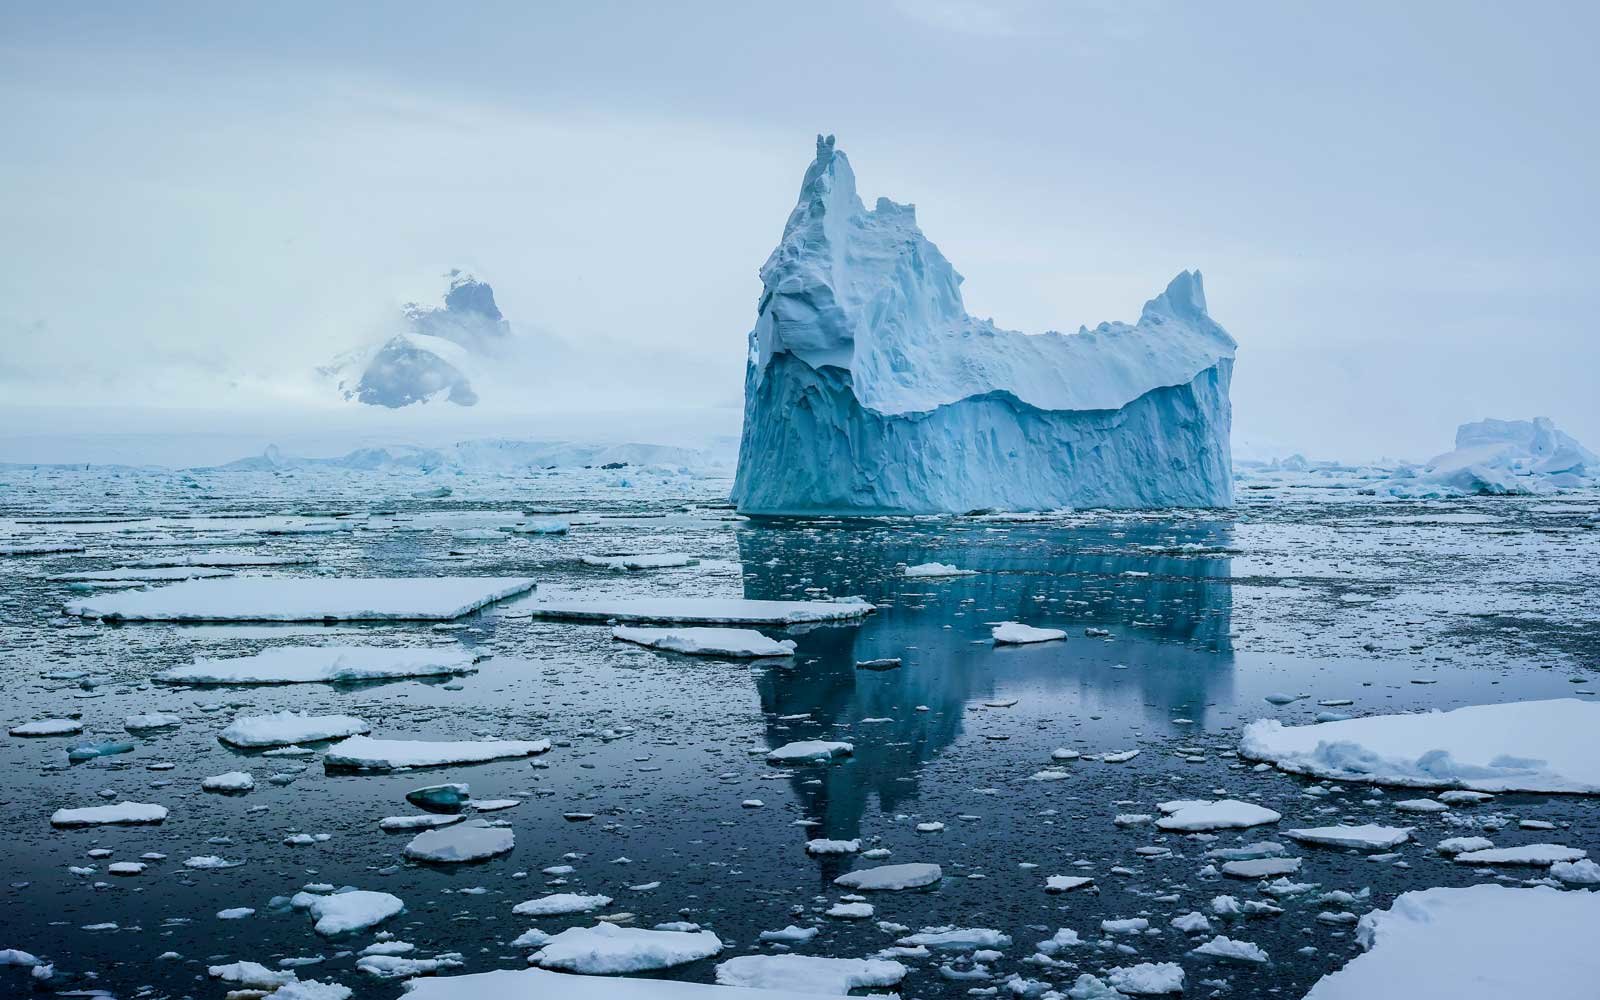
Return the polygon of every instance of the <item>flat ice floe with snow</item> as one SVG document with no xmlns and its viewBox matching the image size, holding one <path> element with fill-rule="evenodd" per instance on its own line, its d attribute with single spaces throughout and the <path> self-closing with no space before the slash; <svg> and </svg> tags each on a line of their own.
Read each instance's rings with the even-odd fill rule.
<svg viewBox="0 0 1600 1000">
<path fill-rule="evenodd" d="M 1600 703 L 1571 698 L 1471 706 L 1444 712 L 1372 716 L 1290 728 L 1275 720 L 1259 720 L 1246 727 L 1239 751 L 1248 758 L 1268 761 L 1285 770 L 1325 778 L 1424 788 L 1464 788 L 1490 792 L 1511 791 L 1600 794 Z"/>
<path fill-rule="evenodd" d="M 315 683 L 347 683 L 394 678 L 448 676 L 473 672 L 475 657 L 459 646 L 431 647 L 329 645 L 325 646 L 273 646 L 251 655 L 225 658 L 196 657 L 191 665 L 172 668 L 156 675 L 156 680 L 172 684 L 227 685 Z"/>
<path fill-rule="evenodd" d="M 307 909 L 315 920 L 314 929 L 317 933 L 329 936 L 367 929 L 401 912 L 404 908 L 403 900 L 393 894 L 370 890 L 354 890 L 323 895 L 305 893 L 295 897 L 294 905 Z"/>
<path fill-rule="evenodd" d="M 1600 977 L 1600 951 L 1592 946 L 1592 930 L 1600 921 L 1600 892 L 1543 887 L 1521 888 L 1484 884 L 1461 888 L 1433 888 L 1401 894 L 1388 909 L 1365 914 L 1357 926 L 1357 941 L 1366 951 L 1338 970 L 1323 977 L 1311 989 L 1304 1000 L 1409 1000 L 1420 997 L 1447 997 L 1451 1000 L 1501 1000 L 1513 996 L 1577 1000 L 1596 996 Z"/>
<path fill-rule="evenodd" d="M 231 745 L 246 748 L 262 748 L 339 739 L 367 732 L 371 729 L 363 719 L 345 715 L 309 716 L 287 710 L 267 715 L 237 717 L 219 735 L 219 739 Z"/>
<path fill-rule="evenodd" d="M 902 863 L 858 870 L 846 873 L 834 879 L 834 884 L 847 888 L 865 891 L 896 891 L 933 885 L 943 879 L 940 865 L 928 863 Z"/>
<path fill-rule="evenodd" d="M 1410 828 L 1366 824 L 1357 826 L 1333 826 L 1284 830 L 1284 835 L 1300 842 L 1332 847 L 1353 848 L 1363 850 L 1386 850 L 1397 846 L 1410 839 Z"/>
<path fill-rule="evenodd" d="M 165 820 L 169 811 L 161 805 L 125 801 L 116 804 L 90 807 L 57 809 L 50 817 L 51 824 L 60 827 L 72 827 L 106 825 L 156 824 Z"/>
<path fill-rule="evenodd" d="M 797 644 L 792 640 L 774 640 L 753 629 L 698 627 L 656 628 L 629 626 L 615 626 L 611 632 L 614 639 L 657 649 L 692 655 L 744 658 L 786 657 L 793 654 Z"/>
<path fill-rule="evenodd" d="M 722 951 L 722 941 L 711 931 L 659 931 L 600 923 L 591 927 L 572 927 L 555 935 L 529 959 L 543 967 L 593 975 L 628 973 L 668 968 L 710 957 Z"/>
<path fill-rule="evenodd" d="M 1036 627 L 1016 622 L 1006 622 L 993 626 L 991 633 L 995 645 L 1021 645 L 1066 639 L 1066 632 L 1058 629 Z"/>
<path fill-rule="evenodd" d="M 1279 822 L 1281 813 L 1252 803 L 1229 799 L 1214 801 L 1197 800 L 1179 803 L 1155 823 L 1162 830 L 1191 832 L 1224 829 L 1238 829 Z"/>
<path fill-rule="evenodd" d="M 734 598 L 708 598 L 636 597 L 551 589 L 539 593 L 531 606 L 532 613 L 537 617 L 573 620 L 678 623 L 790 625 L 856 619 L 876 610 L 872 604 L 856 599 L 832 601 L 783 601 Z"/>
<path fill-rule="evenodd" d="M 220 579 L 191 580 L 152 590 L 128 591 L 69 602 L 64 609 L 67 614 L 107 620 L 224 622 L 232 621 L 419 620 L 447 620 L 460 617 L 496 601 L 533 590 L 536 581 L 522 577 L 309 578 L 233 577 Z"/>
<path fill-rule="evenodd" d="M 532 756 L 550 751 L 550 740 L 439 741 L 376 739 L 364 736 L 354 736 L 330 747 L 323 760 L 326 767 L 381 771 L 475 763 L 510 758 Z"/>
<path fill-rule="evenodd" d="M 777 989 L 745 988 L 663 980 L 610 976 L 598 977 L 531 969 L 527 970 L 504 970 L 461 976 L 413 979 L 406 983 L 405 1000 L 611 1000 L 816 1000 L 831 995 L 797 991 L 787 986 Z"/>
<path fill-rule="evenodd" d="M 490 826 L 480 821 L 427 830 L 414 837 L 405 847 L 404 855 L 411 860 L 439 863 L 461 863 L 479 861 L 509 852 L 515 847 L 515 839 L 511 828 Z"/>
<path fill-rule="evenodd" d="M 852 989 L 895 986 L 906 976 L 907 968 L 898 961 L 874 959 L 836 958 L 789 954 L 771 955 L 743 955 L 718 963 L 716 970 L 717 983 L 725 985 L 761 989 L 795 988 L 808 995 L 847 996 Z"/>
</svg>

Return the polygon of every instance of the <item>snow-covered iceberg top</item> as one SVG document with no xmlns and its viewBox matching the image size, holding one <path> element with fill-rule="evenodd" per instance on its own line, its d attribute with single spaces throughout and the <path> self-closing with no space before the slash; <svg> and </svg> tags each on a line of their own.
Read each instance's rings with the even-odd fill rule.
<svg viewBox="0 0 1600 1000">
<path fill-rule="evenodd" d="M 548 1000 L 558 997 L 562 1000 L 816 1000 L 837 995 L 781 989 L 766 989 L 611 976 L 586 976 L 530 969 L 526 970 L 500 970 L 461 976 L 416 978 L 405 982 L 405 1000 L 482 1000 L 487 997 L 503 1000 Z"/>
<path fill-rule="evenodd" d="M 1470 706 L 1446 712 L 1373 716 L 1290 728 L 1275 720 L 1257 720 L 1246 727 L 1239 751 L 1244 757 L 1271 762 L 1284 770 L 1326 778 L 1410 787 L 1471 789 L 1489 792 L 1513 791 L 1600 794 L 1600 704 L 1572 698 Z"/>
<path fill-rule="evenodd" d="M 961 277 L 917 225 L 914 208 L 882 198 L 869 210 L 858 196 L 850 164 L 831 136 L 821 137 L 779 244 L 759 271 L 765 288 L 749 340 L 744 434 L 733 497 L 742 510 L 758 513 L 963 511 L 983 507 L 1028 510 L 1073 506 L 1224 506 L 1231 502 L 1228 384 L 1236 343 L 1208 314 L 1200 273 L 1182 271 L 1133 323 L 1104 323 L 1072 333 L 1022 334 L 967 314 L 960 291 Z"/>
<path fill-rule="evenodd" d="M 1033 337 L 967 314 L 959 287 L 963 279 L 917 225 L 914 208 L 881 197 L 869 211 L 857 194 L 855 174 L 831 136 L 818 136 L 816 157 L 807 171 L 781 241 L 759 272 L 766 290 L 752 341 L 752 361 L 760 373 L 775 354 L 789 352 L 814 368 L 830 366 L 849 370 L 857 398 L 865 408 L 887 414 L 922 412 L 985 393 L 1005 392 L 1032 406 L 1050 410 L 1117 410 L 1153 389 L 1184 384 L 1220 360 L 1234 357 L 1235 341 L 1208 316 L 1199 272 L 1181 272 L 1161 295 L 1146 304 L 1137 324 L 1107 323 L 1069 335 L 1053 332 Z"/>
</svg>

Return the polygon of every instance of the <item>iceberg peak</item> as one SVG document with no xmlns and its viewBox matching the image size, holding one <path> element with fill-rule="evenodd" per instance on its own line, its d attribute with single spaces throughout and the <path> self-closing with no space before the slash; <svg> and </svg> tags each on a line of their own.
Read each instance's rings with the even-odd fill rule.
<svg viewBox="0 0 1600 1000">
<path fill-rule="evenodd" d="M 1183 271 L 1145 307 L 1137 324 L 1107 323 L 1072 334 L 1026 335 L 967 314 L 961 293 L 962 277 L 917 225 L 914 207 L 880 197 L 869 211 L 858 195 L 850 161 L 831 136 L 821 136 L 779 243 L 760 270 L 764 288 L 749 345 L 744 436 L 733 500 L 750 512 L 949 511 L 995 506 L 1028 509 L 1062 506 L 1217 506 L 1231 503 L 1228 386 L 1236 343 L 1208 315 L 1200 272 Z"/>
</svg>

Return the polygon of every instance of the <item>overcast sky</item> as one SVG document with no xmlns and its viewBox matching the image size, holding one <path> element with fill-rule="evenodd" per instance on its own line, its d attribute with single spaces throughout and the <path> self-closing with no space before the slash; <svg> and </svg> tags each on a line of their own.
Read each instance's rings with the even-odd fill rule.
<svg viewBox="0 0 1600 1000">
<path fill-rule="evenodd" d="M 965 276 L 968 311 L 1029 332 L 1128 319 L 1181 268 L 1202 269 L 1212 313 L 1240 342 L 1234 386 L 1236 444 L 1329 457 L 1424 456 L 1447 449 L 1460 421 L 1545 415 L 1600 448 L 1596 160 L 1600 4 L 864 0 L 836 3 L 200 3 L 5 4 L 0 11 L 0 239 L 0 404 L 11 435 L 98 423 L 103 410 L 139 408 L 184 427 L 183 410 L 318 418 L 334 401 L 312 370 L 382 331 L 400 301 L 438 296 L 446 269 L 465 266 L 492 283 L 513 326 L 608 350 L 680 358 L 653 392 L 688 407 L 737 407 L 760 264 L 779 237 L 818 131 L 833 132 L 852 159 L 863 196 L 916 203 L 922 228 Z M 478 416 L 567 405 L 531 372 L 524 399 L 487 404 Z M 585 405 L 639 398 L 616 374 Z M 391 430 L 402 441 L 419 419 L 407 414 Z"/>
</svg>

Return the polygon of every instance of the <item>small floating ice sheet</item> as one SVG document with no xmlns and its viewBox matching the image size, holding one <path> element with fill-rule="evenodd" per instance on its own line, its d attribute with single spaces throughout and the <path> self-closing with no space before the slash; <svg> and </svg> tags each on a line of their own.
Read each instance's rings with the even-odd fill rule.
<svg viewBox="0 0 1600 1000">
<path fill-rule="evenodd" d="M 156 675 L 156 680 L 167 683 L 205 685 L 288 684 L 297 683 L 343 683 L 409 677 L 448 676 L 473 672 L 474 656 L 458 646 L 436 647 L 394 647 L 331 645 L 327 646 L 273 646 L 252 655 L 219 659 L 197 657 L 191 665 L 173 668 Z"/>
<path fill-rule="evenodd" d="M 995 645 L 1022 645 L 1066 639 L 1066 632 L 1058 629 L 1039 628 L 1016 622 L 1006 622 L 993 626 L 992 637 Z"/>
<path fill-rule="evenodd" d="M 739 955 L 716 966 L 716 981 L 723 985 L 760 989 L 796 988 L 808 994 L 831 996 L 848 996 L 853 989 L 896 986 L 904 979 L 907 969 L 901 962 L 878 959 L 836 958 L 791 954 Z"/>
<path fill-rule="evenodd" d="M 937 883 L 943 878 L 940 865 L 927 863 L 903 863 L 865 869 L 849 872 L 834 879 L 834 884 L 847 888 L 869 891 L 895 891 L 923 887 Z"/>
<path fill-rule="evenodd" d="M 876 610 L 874 605 L 858 599 L 831 601 L 776 601 L 733 598 L 646 598 L 592 593 L 551 590 L 540 594 L 531 606 L 532 613 L 537 617 L 575 620 L 678 623 L 789 625 L 857 619 Z"/>
<path fill-rule="evenodd" d="M 79 808 L 65 808 L 56 810 L 50 817 L 51 825 L 61 827 L 72 827 L 106 825 L 158 824 L 166 819 L 169 810 L 159 805 L 124 801 L 116 804 Z"/>
<path fill-rule="evenodd" d="M 530 957 L 530 961 L 544 967 L 591 975 L 605 975 L 646 971 L 673 967 L 713 956 L 722 950 L 722 941 L 712 932 L 658 931 L 601 923 L 591 927 L 573 927 L 554 935 L 546 945 Z"/>
<path fill-rule="evenodd" d="M 18 725 L 10 728 L 7 733 L 14 737 L 43 737 L 73 735 L 83 732 L 82 721 L 70 719 L 44 719 Z"/>
<path fill-rule="evenodd" d="M 658 649 L 692 655 L 743 658 L 784 657 L 793 655 L 797 644 L 792 640 L 774 640 L 753 629 L 702 627 L 657 628 L 616 625 L 611 632 L 614 639 Z"/>
<path fill-rule="evenodd" d="M 657 553 L 651 554 L 592 556 L 583 556 L 581 560 L 585 565 L 622 571 L 636 571 L 654 569 L 687 567 L 698 565 L 699 560 L 684 553 Z"/>
<path fill-rule="evenodd" d="M 787 989 L 755 989 L 662 980 L 611 976 L 591 977 L 534 969 L 523 970 L 501 970 L 461 976 L 416 978 L 406 982 L 406 1000 L 554 1000 L 720 1000 L 820 1000 L 824 995 Z"/>
<path fill-rule="evenodd" d="M 379 771 L 478 763 L 500 759 L 531 756 L 547 752 L 551 747 L 550 740 L 436 741 L 377 739 L 364 736 L 355 736 L 332 746 L 324 756 L 325 767 Z"/>
<path fill-rule="evenodd" d="M 120 592 L 67 603 L 66 614 L 113 620 L 198 621 L 446 620 L 458 618 L 498 600 L 528 592 L 536 585 L 533 579 L 518 577 L 323 578 L 232 577 L 224 579 L 191 580 L 152 590 Z"/>
<path fill-rule="evenodd" d="M 1461 787 L 1488 792 L 1511 791 L 1600 794 L 1600 703 L 1571 698 L 1471 706 L 1444 712 L 1373 716 L 1290 728 L 1273 719 L 1253 722 L 1245 730 L 1240 749 L 1243 756 L 1271 762 L 1283 770 L 1326 778 L 1428 788 Z"/>
<path fill-rule="evenodd" d="M 565 915 L 587 912 L 605 907 L 612 902 L 612 897 L 601 895 L 594 895 L 574 893 L 557 893 L 522 902 L 513 906 L 513 914 L 534 917 Z"/>
<path fill-rule="evenodd" d="M 1402 893 L 1388 909 L 1365 914 L 1356 928 L 1356 939 L 1365 951 L 1314 984 L 1304 1000 L 1398 1000 L 1421 997 L 1447 997 L 1453 1000 L 1501 1000 L 1506 997 L 1577 998 L 1594 997 L 1600 978 L 1600 950 L 1592 946 L 1593 929 L 1600 921 L 1600 893 L 1481 884 L 1462 888 L 1432 888 Z"/>
<path fill-rule="evenodd" d="M 504 827 L 493 827 L 480 822 L 452 825 L 426 831 L 417 835 L 405 846 L 404 855 L 411 860 L 438 863 L 458 863 L 479 861 L 512 851 L 515 843 L 512 830 Z"/>
<path fill-rule="evenodd" d="M 385 892 L 366 890 L 355 890 L 327 895 L 312 895 L 307 901 L 307 907 L 315 921 L 314 928 L 317 933 L 330 936 L 365 929 L 375 925 L 401 912 L 405 906 L 400 898 Z"/>
<path fill-rule="evenodd" d="M 345 715 L 311 716 L 285 711 L 268 715 L 238 717 L 218 735 L 220 740 L 231 745 L 244 748 L 262 748 L 338 739 L 370 731 L 368 724 L 362 719 Z"/>
<path fill-rule="evenodd" d="M 923 563 L 925 564 L 909 565 L 904 568 L 903 575 L 908 578 L 933 579 L 977 575 L 977 571 L 961 569 L 955 566 L 936 562 Z"/>
<path fill-rule="evenodd" d="M 1278 822 L 1281 818 L 1281 813 L 1252 803 L 1229 799 L 1215 801 L 1196 801 L 1187 803 L 1157 820 L 1157 826 L 1164 830 L 1191 832 L 1224 829 L 1239 829 Z"/>
<path fill-rule="evenodd" d="M 853 753 L 853 743 L 810 740 L 794 742 L 769 750 L 766 755 L 769 762 L 786 764 L 805 763 L 820 763 L 839 757 L 848 756 Z"/>
<path fill-rule="evenodd" d="M 233 576 L 230 570 L 218 568 L 186 567 L 144 568 L 133 567 L 119 569 L 58 574 L 46 578 L 52 582 L 111 583 L 124 582 L 160 582 L 197 579 L 211 579 Z"/>
<path fill-rule="evenodd" d="M 1468 851 L 1456 854 L 1453 859 L 1459 863 L 1477 865 L 1519 865 L 1542 866 L 1560 862 L 1573 862 L 1587 857 L 1587 851 L 1555 844 L 1540 843 L 1507 848 L 1493 848 Z"/>
<path fill-rule="evenodd" d="M 1300 842 L 1332 847 L 1353 848 L 1363 850 L 1388 850 L 1410 839 L 1410 828 L 1366 824 L 1357 826 L 1334 826 L 1285 830 L 1284 835 Z"/>
</svg>

